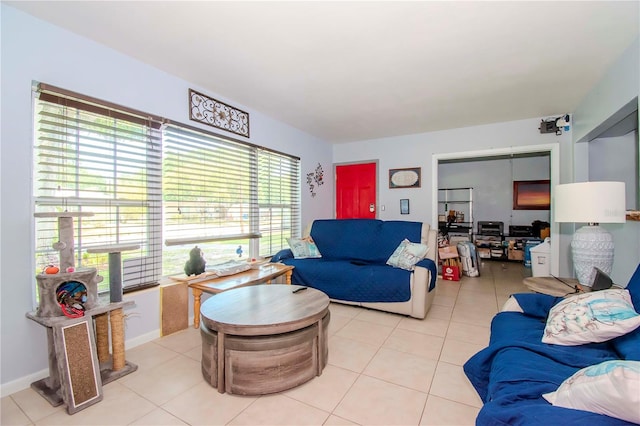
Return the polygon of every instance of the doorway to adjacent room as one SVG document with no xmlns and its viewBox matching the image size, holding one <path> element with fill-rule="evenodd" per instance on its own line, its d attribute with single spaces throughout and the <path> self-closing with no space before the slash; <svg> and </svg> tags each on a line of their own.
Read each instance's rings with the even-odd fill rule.
<svg viewBox="0 0 640 426">
<path fill-rule="evenodd" d="M 559 154 L 560 149 L 558 143 L 550 144 L 516 147 L 502 148 L 487 150 L 465 152 L 436 154 L 432 155 L 432 176 L 433 186 L 435 189 L 439 188 L 439 164 L 447 162 L 458 161 L 460 162 L 486 160 L 496 158 L 501 158 L 513 156 L 542 155 L 549 155 L 550 175 L 551 199 L 553 199 L 554 193 L 554 186 L 558 184 L 560 175 Z M 551 272 L 554 276 L 559 274 L 559 225 L 550 220 L 551 252 Z M 432 226 L 438 227 L 438 190 L 432 191 Z"/>
</svg>

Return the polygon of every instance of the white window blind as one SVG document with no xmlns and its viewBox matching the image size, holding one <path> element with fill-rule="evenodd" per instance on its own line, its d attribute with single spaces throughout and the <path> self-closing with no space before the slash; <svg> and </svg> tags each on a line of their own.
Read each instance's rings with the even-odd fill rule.
<svg viewBox="0 0 640 426">
<path fill-rule="evenodd" d="M 263 237 L 260 239 L 259 252 L 261 256 L 273 255 L 282 249 L 288 247 L 287 238 L 300 235 L 300 162 L 298 158 L 258 148 L 258 189 L 259 211 L 259 231 Z"/>
<path fill-rule="evenodd" d="M 140 245 L 140 250 L 122 253 L 123 264 L 134 267 L 123 278 L 123 287 L 154 282 L 160 277 L 162 260 L 161 163 L 162 149 L 160 123 L 153 119 L 117 109 L 110 105 L 101 105 L 87 98 L 75 98 L 67 92 L 58 93 L 52 89 L 36 91 L 35 109 L 34 190 L 36 212 L 87 211 L 95 213 L 90 217 L 75 218 L 74 223 L 76 267 L 96 267 L 103 279 L 99 290 L 108 290 L 108 254 L 87 254 L 89 248 L 113 244 Z M 36 265 L 39 273 L 46 264 L 58 264 L 58 253 L 51 247 L 58 239 L 57 219 L 53 218 L 36 218 Z"/>
<path fill-rule="evenodd" d="M 287 246 L 286 239 L 292 232 L 299 233 L 299 159 L 242 142 L 220 137 L 203 131 L 171 124 L 166 126 L 163 133 L 164 147 L 163 174 L 163 199 L 165 234 L 164 272 L 168 274 L 180 271 L 183 267 L 188 248 L 197 245 L 203 250 L 208 263 L 218 263 L 233 259 L 254 258 L 268 256 Z M 260 243 L 254 243 L 259 237 Z"/>
</svg>

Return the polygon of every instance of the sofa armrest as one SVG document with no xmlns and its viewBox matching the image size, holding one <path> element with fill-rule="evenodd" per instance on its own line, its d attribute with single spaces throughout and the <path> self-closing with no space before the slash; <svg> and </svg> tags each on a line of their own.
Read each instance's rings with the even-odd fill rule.
<svg viewBox="0 0 640 426">
<path fill-rule="evenodd" d="M 430 259 L 424 259 L 420 261 L 414 266 L 427 269 L 430 273 L 429 272 L 429 277 L 428 290 L 429 292 L 435 289 L 437 274 L 437 267 L 434 261 Z"/>
<path fill-rule="evenodd" d="M 411 312 L 408 314 L 415 318 L 424 319 L 431 306 L 436 293 L 435 288 L 435 284 L 437 276 L 437 270 L 433 261 L 429 259 L 424 259 L 416 264 L 414 270 L 411 274 Z"/>
<path fill-rule="evenodd" d="M 287 259 L 294 258 L 293 252 L 289 249 L 283 249 L 277 253 L 272 257 L 270 261 L 273 263 L 277 263 L 282 261 L 283 260 Z"/>
</svg>

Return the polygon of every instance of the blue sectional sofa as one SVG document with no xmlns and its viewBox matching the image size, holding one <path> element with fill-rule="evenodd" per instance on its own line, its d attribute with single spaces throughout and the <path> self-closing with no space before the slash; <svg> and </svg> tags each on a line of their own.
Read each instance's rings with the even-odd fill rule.
<svg viewBox="0 0 640 426">
<path fill-rule="evenodd" d="M 563 299 L 540 294 L 518 294 L 514 297 L 524 312 L 500 312 L 492 319 L 490 345 L 472 357 L 464 364 L 464 371 L 484 403 L 475 422 L 479 425 L 630 425 L 626 421 L 592 412 L 553 406 L 541 396 L 546 393 L 556 391 L 561 384 L 580 369 L 612 360 L 640 361 L 640 328 L 619 337 L 600 343 L 591 343 L 574 346 L 565 346 L 541 343 L 548 311 Z M 635 310 L 640 312 L 640 264 L 627 286 Z"/>
<path fill-rule="evenodd" d="M 334 301 L 421 318 L 425 317 L 435 295 L 436 276 L 437 234 L 428 224 L 408 221 L 386 221 L 370 219 L 329 219 L 313 221 L 309 233 L 322 257 L 295 259 L 290 248 L 276 254 L 271 261 L 295 266 L 291 283 L 312 287 L 324 292 Z M 385 263 L 405 238 L 411 242 L 424 244 L 429 247 L 426 258 L 417 263 L 413 271 L 392 267 Z"/>
</svg>

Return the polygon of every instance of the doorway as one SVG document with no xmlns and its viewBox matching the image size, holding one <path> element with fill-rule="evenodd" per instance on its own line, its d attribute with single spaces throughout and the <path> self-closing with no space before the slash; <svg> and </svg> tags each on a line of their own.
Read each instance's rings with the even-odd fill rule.
<svg viewBox="0 0 640 426">
<path fill-rule="evenodd" d="M 337 165 L 335 166 L 336 194 L 335 205 L 337 219 L 354 218 L 368 218 L 372 219 L 377 217 L 377 162 Z"/>
<path fill-rule="evenodd" d="M 550 144 L 516 147 L 502 148 L 488 150 L 474 151 L 459 153 L 433 154 L 432 159 L 432 179 L 433 183 L 432 200 L 432 226 L 438 228 L 438 193 L 437 188 L 439 188 L 438 177 L 438 167 L 440 162 L 459 160 L 457 161 L 485 159 L 515 155 L 523 155 L 540 153 L 549 155 L 550 162 L 551 199 L 553 200 L 554 194 L 554 186 L 560 182 L 559 153 L 559 143 Z M 551 252 L 551 274 L 559 276 L 559 225 L 550 220 Z M 553 218 L 553 204 L 551 204 L 550 217 Z"/>
</svg>

